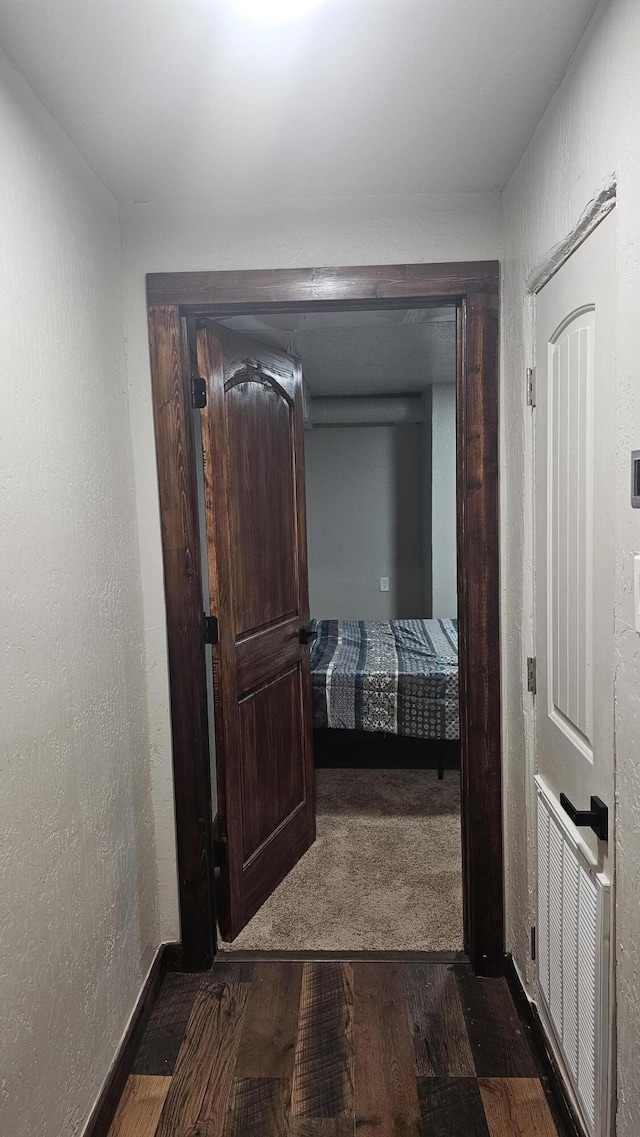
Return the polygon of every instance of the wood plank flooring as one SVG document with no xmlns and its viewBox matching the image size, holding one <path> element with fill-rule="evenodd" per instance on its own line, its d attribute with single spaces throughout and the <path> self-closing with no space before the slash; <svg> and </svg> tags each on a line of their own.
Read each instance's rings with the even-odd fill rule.
<svg viewBox="0 0 640 1137">
<path fill-rule="evenodd" d="M 505 980 L 477 979 L 466 964 L 310 960 L 245 963 L 222 962 L 203 975 L 166 975 L 108 1137 L 537 1137 L 562 1135 Z"/>
</svg>

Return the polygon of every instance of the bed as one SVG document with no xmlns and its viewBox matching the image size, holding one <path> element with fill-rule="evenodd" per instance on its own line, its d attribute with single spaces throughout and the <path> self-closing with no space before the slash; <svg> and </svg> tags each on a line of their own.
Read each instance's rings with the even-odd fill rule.
<svg viewBox="0 0 640 1137">
<path fill-rule="evenodd" d="M 315 620 L 316 637 L 311 656 L 314 735 L 318 765 L 330 765 L 344 747 L 353 760 L 359 750 L 369 756 L 365 763 L 378 765 L 392 758 L 392 764 L 437 765 L 439 777 L 447 758 L 459 761 L 458 659 L 458 621 L 451 619 L 426 620 L 358 621 Z M 402 747 L 403 740 L 411 740 L 413 744 Z"/>
</svg>

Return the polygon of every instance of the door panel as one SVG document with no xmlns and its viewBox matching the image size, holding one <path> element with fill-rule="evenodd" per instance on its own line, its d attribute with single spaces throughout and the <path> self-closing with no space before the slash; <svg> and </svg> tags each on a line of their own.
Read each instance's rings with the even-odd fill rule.
<svg viewBox="0 0 640 1137">
<path fill-rule="evenodd" d="M 536 636 L 537 671 L 536 724 L 538 771 L 557 798 L 563 791 L 579 809 L 589 809 L 591 795 L 599 796 L 613 810 L 613 668 L 615 457 L 614 339 L 615 317 L 615 211 L 606 218 L 540 292 L 536 302 Z M 595 859 L 605 867 L 609 848 L 587 827 L 580 830 Z"/>
<path fill-rule="evenodd" d="M 219 916 L 223 937 L 232 940 L 315 838 L 315 814 L 310 695 L 309 648 L 300 644 L 300 628 L 309 621 L 306 560 L 301 379 L 300 365 L 294 359 L 204 319 L 197 324 L 197 366 L 207 383 L 208 399 L 201 416 L 205 478 L 205 504 L 211 611 L 219 620 L 219 643 L 212 646 L 213 664 L 220 835 L 226 847 L 226 863 L 221 867 L 219 885 Z"/>
<path fill-rule="evenodd" d="M 233 547 L 242 546 L 242 555 L 232 557 L 232 582 L 236 635 L 256 629 L 283 616 L 299 612 L 295 501 L 295 455 L 293 402 L 281 387 L 264 378 L 262 372 L 248 373 L 244 369 L 225 384 L 229 466 L 233 473 L 230 483 L 230 522 Z M 252 529 L 251 541 L 242 540 L 249 517 Z"/>
<path fill-rule="evenodd" d="M 242 774 L 244 791 L 243 810 L 244 823 L 243 830 L 245 860 L 249 860 L 286 818 L 304 802 L 304 774 L 297 758 L 301 733 L 302 685 L 300 666 L 294 668 L 240 701 L 240 727 Z"/>
<path fill-rule="evenodd" d="M 550 713 L 555 723 L 588 761 L 593 762 L 593 571 L 593 432 L 595 311 L 591 307 L 572 314 L 548 345 L 549 398 L 548 415 L 548 454 L 549 548 L 547 562 L 547 591 L 550 613 L 547 659 Z"/>
</svg>

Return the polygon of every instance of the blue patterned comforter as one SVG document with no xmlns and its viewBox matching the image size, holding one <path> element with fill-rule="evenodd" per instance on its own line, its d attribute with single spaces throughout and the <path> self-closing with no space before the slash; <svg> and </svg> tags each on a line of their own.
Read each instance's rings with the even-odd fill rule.
<svg viewBox="0 0 640 1137">
<path fill-rule="evenodd" d="M 430 620 L 352 621 L 323 620 L 315 622 L 318 634 L 312 649 L 311 664 L 314 727 L 384 732 L 425 739 L 455 739 L 459 737 L 458 684 L 458 636 L 457 619 Z"/>
</svg>

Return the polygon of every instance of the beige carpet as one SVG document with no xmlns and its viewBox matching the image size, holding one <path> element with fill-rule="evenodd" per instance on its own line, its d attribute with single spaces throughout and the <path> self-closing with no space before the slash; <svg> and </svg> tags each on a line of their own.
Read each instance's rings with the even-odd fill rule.
<svg viewBox="0 0 640 1137">
<path fill-rule="evenodd" d="M 372 950 L 462 950 L 462 911 L 459 773 L 448 771 L 440 782 L 433 770 L 322 770 L 317 771 L 317 840 L 236 939 L 221 950 L 319 950 L 337 951 Z"/>
</svg>

